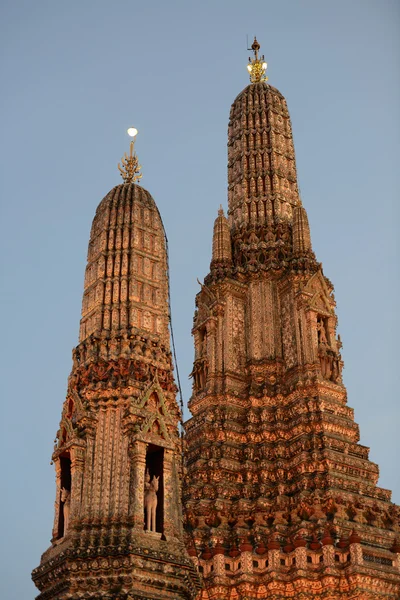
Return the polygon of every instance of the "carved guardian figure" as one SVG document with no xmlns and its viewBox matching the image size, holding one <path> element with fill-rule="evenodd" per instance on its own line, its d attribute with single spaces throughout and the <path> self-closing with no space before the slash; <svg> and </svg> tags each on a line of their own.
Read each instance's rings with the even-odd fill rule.
<svg viewBox="0 0 400 600">
<path fill-rule="evenodd" d="M 157 498 L 157 493 L 159 486 L 159 477 L 154 476 L 149 483 L 146 480 L 145 487 L 144 504 L 146 512 L 146 527 L 147 531 L 156 532 L 156 511 L 158 499 Z M 148 479 L 151 479 L 147 471 L 147 473 Z"/>
</svg>

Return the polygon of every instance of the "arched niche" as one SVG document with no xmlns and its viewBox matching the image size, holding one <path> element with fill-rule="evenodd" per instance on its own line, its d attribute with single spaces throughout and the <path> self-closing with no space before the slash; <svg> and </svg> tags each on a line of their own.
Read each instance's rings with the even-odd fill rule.
<svg viewBox="0 0 400 600">
<path fill-rule="evenodd" d="M 156 532 L 163 534 L 164 532 L 164 448 L 151 443 L 147 445 L 146 454 L 145 472 L 148 474 L 148 480 L 151 481 L 154 477 L 158 478 L 157 502 L 156 513 Z M 147 521 L 146 506 L 144 506 L 144 529 L 147 530 Z"/>
<path fill-rule="evenodd" d="M 71 459 L 69 451 L 64 451 L 59 457 L 60 477 L 60 481 L 58 505 L 58 526 L 57 539 L 60 539 L 64 537 L 66 533 L 66 522 L 69 517 L 69 510 L 71 498 L 72 481 L 71 472 Z"/>
</svg>

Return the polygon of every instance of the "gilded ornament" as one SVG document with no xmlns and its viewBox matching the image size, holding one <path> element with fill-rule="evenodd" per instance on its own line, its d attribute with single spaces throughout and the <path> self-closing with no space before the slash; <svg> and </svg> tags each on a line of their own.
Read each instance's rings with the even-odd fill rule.
<svg viewBox="0 0 400 600">
<path fill-rule="evenodd" d="M 247 66 L 247 69 L 249 73 L 251 83 L 255 83 L 264 82 L 268 80 L 268 78 L 265 74 L 267 68 L 267 64 L 265 60 L 264 55 L 259 56 L 260 45 L 255 37 L 251 48 L 254 54 L 254 58 L 249 57 L 249 62 Z"/>
<path fill-rule="evenodd" d="M 142 177 L 142 173 L 140 173 L 141 166 L 139 163 L 138 158 L 134 150 L 134 144 L 135 138 L 138 132 L 135 128 L 129 128 L 128 133 L 132 138 L 130 145 L 129 157 L 126 152 L 121 160 L 122 166 L 118 162 L 118 168 L 125 183 L 134 183 L 135 181 L 139 181 Z"/>
</svg>

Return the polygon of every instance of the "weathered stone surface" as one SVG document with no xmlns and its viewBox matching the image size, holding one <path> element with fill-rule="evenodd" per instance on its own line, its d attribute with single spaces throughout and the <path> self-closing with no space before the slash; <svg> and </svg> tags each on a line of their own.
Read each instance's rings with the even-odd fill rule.
<svg viewBox="0 0 400 600">
<path fill-rule="evenodd" d="M 73 365 L 53 456 L 57 478 L 54 527 L 51 547 L 43 554 L 40 565 L 33 573 L 33 579 L 40 591 L 39 600 L 69 600 L 85 598 L 128 600 L 194 598 L 199 588 L 199 577 L 184 547 L 181 508 L 181 441 L 178 430 L 181 414 L 177 404 L 169 341 L 169 318 L 167 256 L 163 227 L 156 205 L 148 192 L 134 184 L 123 184 L 114 188 L 99 205 L 92 225 L 86 272 L 79 345 L 73 350 Z M 157 509 L 152 514 L 151 531 L 145 531 L 144 493 L 149 478 L 157 482 Z"/>
<path fill-rule="evenodd" d="M 91 230 L 86 271 L 79 342 L 73 353 L 73 365 L 53 455 L 56 474 L 55 517 L 51 545 L 32 574 L 41 600 L 178 600 L 301 599 L 328 600 L 394 600 L 400 597 L 399 507 L 391 503 L 389 491 L 377 487 L 379 468 L 368 459 L 369 449 L 359 444 L 359 433 L 341 376 L 343 366 L 333 290 L 313 252 L 307 215 L 299 197 L 291 123 L 285 100 L 278 90 L 260 80 L 265 68 L 259 64 L 259 79 L 240 93 L 231 107 L 228 138 L 228 217 L 220 210 L 214 226 L 211 268 L 197 297 L 193 331 L 195 349 L 192 396 L 184 446 L 177 430 L 182 415 L 177 403 L 170 348 L 167 257 L 163 225 L 156 205 L 148 192 L 132 182 L 117 186 L 100 202 Z M 181 507 L 183 467 L 186 471 L 184 491 L 186 538 L 183 530 Z M 155 507 L 149 520 L 145 519 L 145 491 L 148 510 Z M 253 43 L 257 62 L 259 44 Z M 180 459 L 185 448 L 186 465 Z"/>
<path fill-rule="evenodd" d="M 206 590 L 200 598 L 218 600 L 269 598 L 394 599 L 400 597 L 400 577 L 395 540 L 399 527 L 399 507 L 390 502 L 390 492 L 377 487 L 378 466 L 368 460 L 369 449 L 359 444 L 359 434 L 342 380 L 341 339 L 336 333 L 337 321 L 333 288 L 313 254 L 307 215 L 299 199 L 291 125 L 285 99 L 276 89 L 262 82 L 249 85 L 236 99 L 231 108 L 228 138 L 228 221 L 220 212 L 214 227 L 212 263 L 201 290 L 197 296 L 193 330 L 195 353 L 193 372 L 193 394 L 189 404 L 193 417 L 186 423 L 187 475 L 184 491 L 188 542 L 192 547 L 191 557 L 201 570 Z M 231 252 L 226 248 L 230 237 Z"/>
</svg>

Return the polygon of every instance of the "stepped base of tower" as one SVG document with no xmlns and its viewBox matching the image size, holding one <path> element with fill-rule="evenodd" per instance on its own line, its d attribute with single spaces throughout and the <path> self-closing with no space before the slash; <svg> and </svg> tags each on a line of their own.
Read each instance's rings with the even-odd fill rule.
<svg viewBox="0 0 400 600">
<path fill-rule="evenodd" d="M 37 600 L 77 600 L 82 599 L 103 600 L 185 600 L 194 599 L 199 589 L 199 577 L 182 544 L 174 540 L 160 540 L 160 534 L 144 533 L 135 534 L 135 539 L 126 545 L 98 546 L 85 547 L 76 543 L 73 538 L 66 539 L 48 549 L 42 556 L 41 564 L 32 574 L 33 581 L 40 591 Z"/>
<path fill-rule="evenodd" d="M 360 543 L 350 544 L 346 549 L 339 549 L 332 546 L 325 546 L 317 552 L 304 547 L 299 547 L 290 552 L 276 549 L 266 551 L 262 554 L 255 552 L 245 551 L 233 556 L 217 554 L 208 559 L 194 559 L 203 575 L 204 588 L 196 600 L 259 600 L 263 599 L 276 600 L 285 600 L 292 598 L 307 600 L 394 600 L 400 598 L 400 580 L 399 576 L 400 554 L 391 558 L 377 555 L 365 548 Z"/>
<path fill-rule="evenodd" d="M 368 448 L 359 444 L 359 435 L 343 386 L 308 373 L 305 381 L 301 381 L 295 369 L 282 378 L 279 392 L 274 392 L 265 374 L 258 395 L 199 393 L 191 399 L 191 407 L 195 416 L 186 423 L 187 443 L 187 475 L 184 487 L 184 498 L 188 550 L 200 572 L 207 592 L 198 597 L 202 600 L 254 600 L 264 598 L 279 600 L 291 598 L 345 600 L 400 599 L 400 546 L 398 542 L 399 507 L 390 502 L 390 492 L 377 486 L 378 467 L 368 460 Z M 253 393 L 257 393 L 256 382 L 252 386 Z"/>
</svg>

